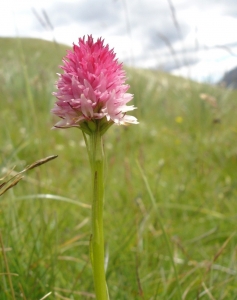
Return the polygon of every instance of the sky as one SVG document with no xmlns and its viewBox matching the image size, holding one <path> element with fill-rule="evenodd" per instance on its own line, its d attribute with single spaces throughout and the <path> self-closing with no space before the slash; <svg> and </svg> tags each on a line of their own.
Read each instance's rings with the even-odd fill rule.
<svg viewBox="0 0 237 300">
<path fill-rule="evenodd" d="M 14 36 L 38 38 L 49 40 L 69 45 L 69 49 L 82 36 L 92 34 L 95 38 L 102 37 L 109 46 L 117 53 L 117 57 L 127 65 L 142 68 L 159 69 L 177 75 L 190 78 L 197 81 L 214 83 L 220 80 L 224 73 L 237 66 L 237 0 L 58 0 L 0 0 L 0 37 Z"/>
</svg>

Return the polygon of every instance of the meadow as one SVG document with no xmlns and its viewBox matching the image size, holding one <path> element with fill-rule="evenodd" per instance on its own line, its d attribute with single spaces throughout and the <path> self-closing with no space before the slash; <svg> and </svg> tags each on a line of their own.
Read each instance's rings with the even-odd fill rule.
<svg viewBox="0 0 237 300">
<path fill-rule="evenodd" d="M 237 92 L 212 85 L 198 83 L 153 70 L 126 68 L 130 90 L 134 95 L 133 104 L 139 108 L 134 112 L 141 124 L 128 126 L 112 126 L 105 135 L 104 144 L 107 157 L 104 219 L 107 279 L 111 300 L 150 300 L 237 299 L 237 237 L 236 233 L 237 207 Z M 59 155 L 56 159 L 27 172 L 19 183 L 0 197 L 0 300 L 81 299 L 95 299 L 89 255 L 90 225 L 90 168 L 82 134 L 80 129 L 50 130 L 57 120 L 49 113 L 55 100 L 52 94 L 62 58 L 66 52 L 66 46 L 40 40 L 0 38 L 0 113 L 1 119 L 0 142 L 0 178 L 13 169 L 12 174 L 20 171 L 33 162 L 51 155 Z"/>
</svg>

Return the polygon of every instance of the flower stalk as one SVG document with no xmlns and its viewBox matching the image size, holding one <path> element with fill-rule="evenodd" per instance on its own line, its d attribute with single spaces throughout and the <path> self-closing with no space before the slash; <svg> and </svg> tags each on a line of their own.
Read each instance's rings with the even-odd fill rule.
<svg viewBox="0 0 237 300">
<path fill-rule="evenodd" d="M 90 243 L 90 255 L 93 273 L 95 291 L 96 299 L 101 300 L 109 300 L 106 282 L 104 262 L 104 240 L 103 219 L 104 197 L 104 155 L 102 135 L 100 129 L 100 122 L 95 122 L 96 126 L 95 131 L 91 131 L 91 133 L 89 136 L 89 144 L 86 136 L 84 133 L 84 138 L 86 143 L 90 162 L 91 169 L 92 189 L 92 221 L 91 219 L 92 233 Z"/>
</svg>

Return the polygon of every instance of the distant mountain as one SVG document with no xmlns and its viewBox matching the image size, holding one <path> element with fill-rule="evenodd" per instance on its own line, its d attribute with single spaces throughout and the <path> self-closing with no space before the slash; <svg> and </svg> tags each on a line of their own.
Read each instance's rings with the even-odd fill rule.
<svg viewBox="0 0 237 300">
<path fill-rule="evenodd" d="M 235 68 L 225 73 L 223 77 L 220 82 L 220 84 L 226 85 L 225 86 L 230 88 L 237 89 L 237 67 L 235 67 Z"/>
</svg>

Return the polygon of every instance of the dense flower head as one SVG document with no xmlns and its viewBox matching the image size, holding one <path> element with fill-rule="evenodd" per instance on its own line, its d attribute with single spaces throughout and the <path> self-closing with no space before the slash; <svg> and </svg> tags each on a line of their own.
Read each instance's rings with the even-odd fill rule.
<svg viewBox="0 0 237 300">
<path fill-rule="evenodd" d="M 62 119 L 53 127 L 60 128 L 79 127 L 83 128 L 86 123 L 96 122 L 96 120 L 103 120 L 110 124 L 117 124 L 138 123 L 136 118 L 125 113 L 135 109 L 135 107 L 125 105 L 133 98 L 132 94 L 126 93 L 129 87 L 125 82 L 125 73 L 122 68 L 122 64 L 119 63 L 113 50 L 109 50 L 108 45 L 104 46 L 104 42 L 100 37 L 95 43 L 91 34 L 86 41 L 85 37 L 79 39 L 78 45 L 73 44 L 73 50 L 68 52 L 66 56 L 63 60 L 64 65 L 62 66 L 63 74 L 58 74 L 59 78 L 57 82 L 57 91 L 53 93 L 57 99 L 54 107 L 51 112 Z"/>
</svg>

